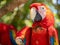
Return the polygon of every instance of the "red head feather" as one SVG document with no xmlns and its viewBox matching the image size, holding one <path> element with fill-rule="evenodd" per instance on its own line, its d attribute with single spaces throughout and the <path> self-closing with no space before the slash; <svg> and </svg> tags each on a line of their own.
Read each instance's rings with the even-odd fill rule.
<svg viewBox="0 0 60 45">
<path fill-rule="evenodd" d="M 45 27 L 47 27 L 51 25 L 54 25 L 54 16 L 52 12 L 48 7 L 49 6 L 44 5 L 46 4 L 40 3 L 34 3 L 30 5 L 30 10 L 33 6 L 34 7 L 39 10 L 38 7 L 39 6 L 44 6 L 46 9 L 46 16 L 42 21 L 38 22 L 34 22 L 33 26 L 39 25 Z"/>
</svg>

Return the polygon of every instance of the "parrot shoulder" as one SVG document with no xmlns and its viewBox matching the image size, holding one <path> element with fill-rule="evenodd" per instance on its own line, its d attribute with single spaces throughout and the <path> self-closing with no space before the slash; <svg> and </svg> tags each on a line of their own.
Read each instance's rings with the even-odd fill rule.
<svg viewBox="0 0 60 45">
<path fill-rule="evenodd" d="M 27 31 L 31 28 L 29 27 L 25 26 L 27 27 L 22 28 L 19 32 L 18 30 L 16 37 L 18 37 L 22 39 L 24 39 Z"/>
<path fill-rule="evenodd" d="M 57 34 L 57 30 L 53 27 L 55 26 L 50 26 L 48 29 L 50 35 L 53 36 L 51 35 Z"/>
</svg>

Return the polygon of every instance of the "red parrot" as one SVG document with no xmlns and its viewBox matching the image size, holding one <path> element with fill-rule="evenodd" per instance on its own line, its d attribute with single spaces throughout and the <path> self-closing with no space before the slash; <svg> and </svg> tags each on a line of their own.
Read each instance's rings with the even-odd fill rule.
<svg viewBox="0 0 60 45">
<path fill-rule="evenodd" d="M 58 37 L 56 29 L 54 27 L 54 16 L 52 12 L 48 7 L 48 6 L 42 3 L 34 3 L 30 5 L 30 16 L 33 22 L 32 27 L 26 26 L 23 28 L 18 32 L 17 31 L 16 39 L 16 43 L 19 45 L 23 44 L 24 43 L 26 44 L 24 45 L 59 45 L 58 41 Z M 24 41 L 24 40 L 25 40 L 26 41 Z"/>
<path fill-rule="evenodd" d="M 9 25 L 2 23 L 0 23 L 0 45 L 13 45 L 10 39 L 10 30 L 14 30 L 16 34 L 17 29 L 16 31 L 16 29 L 13 25 Z"/>
</svg>

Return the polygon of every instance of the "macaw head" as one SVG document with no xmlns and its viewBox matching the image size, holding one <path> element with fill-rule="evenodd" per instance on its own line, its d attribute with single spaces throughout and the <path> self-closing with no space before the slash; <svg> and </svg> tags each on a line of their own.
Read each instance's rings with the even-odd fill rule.
<svg viewBox="0 0 60 45">
<path fill-rule="evenodd" d="M 34 3 L 30 5 L 30 17 L 33 21 L 33 22 L 38 24 L 47 26 L 55 24 L 54 23 L 54 17 L 52 12 L 45 4 L 41 3 Z"/>
</svg>

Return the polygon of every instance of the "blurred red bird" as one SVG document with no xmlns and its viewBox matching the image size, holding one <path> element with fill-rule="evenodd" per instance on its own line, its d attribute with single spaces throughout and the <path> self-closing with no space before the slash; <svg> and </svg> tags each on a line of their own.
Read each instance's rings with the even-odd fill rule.
<svg viewBox="0 0 60 45">
<path fill-rule="evenodd" d="M 58 41 L 58 37 L 56 29 L 54 27 L 54 16 L 52 12 L 48 7 L 49 6 L 44 5 L 46 4 L 40 3 L 34 3 L 30 5 L 30 18 L 32 19 L 33 23 L 32 27 L 27 26 L 22 29 L 22 30 L 17 33 L 16 42 L 18 45 L 20 44 L 21 45 L 21 42 L 23 42 L 25 38 L 25 42 L 24 41 L 25 44 L 26 45 L 59 45 Z"/>
<path fill-rule="evenodd" d="M 16 35 L 17 30 L 16 29 L 13 25 L 9 25 L 2 23 L 0 23 L 0 45 L 13 45 L 12 41 L 11 43 L 10 35 L 10 31 L 13 30 L 14 30 L 14 31 Z"/>
</svg>

